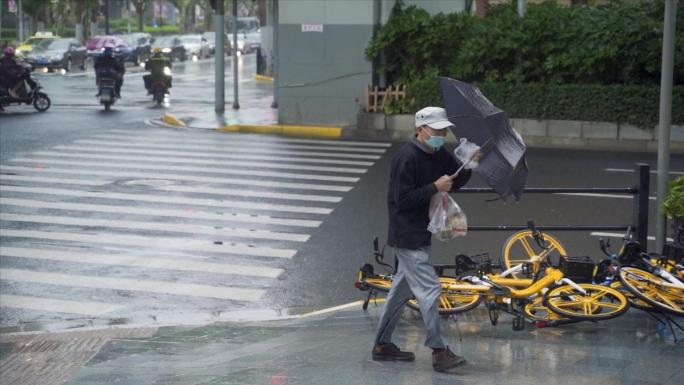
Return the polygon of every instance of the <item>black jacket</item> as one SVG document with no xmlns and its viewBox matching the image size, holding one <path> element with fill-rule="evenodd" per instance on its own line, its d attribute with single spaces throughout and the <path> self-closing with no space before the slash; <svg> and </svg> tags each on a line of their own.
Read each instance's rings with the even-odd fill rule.
<svg viewBox="0 0 684 385">
<path fill-rule="evenodd" d="M 166 58 L 164 56 L 156 54 L 150 58 L 145 64 L 145 69 L 151 72 L 152 77 L 159 77 L 164 76 L 164 67 L 172 68 L 172 63 Z"/>
<path fill-rule="evenodd" d="M 104 69 L 114 69 L 119 75 L 123 75 L 125 72 L 125 67 L 122 62 L 118 59 L 112 56 L 108 56 L 102 55 L 95 59 L 94 67 L 97 72 Z"/>
<path fill-rule="evenodd" d="M 429 206 L 431 197 L 438 192 L 434 183 L 440 176 L 453 174 L 461 164 L 443 147 L 435 153 L 428 153 L 421 148 L 422 143 L 418 143 L 415 137 L 411 142 L 404 144 L 393 158 L 389 183 L 388 200 L 389 221 L 388 238 L 388 245 L 395 247 L 414 250 L 431 244 L 431 234 L 427 229 L 429 222 Z M 455 191 L 467 183 L 471 176 L 471 171 L 463 169 L 454 181 L 451 192 Z"/>
</svg>

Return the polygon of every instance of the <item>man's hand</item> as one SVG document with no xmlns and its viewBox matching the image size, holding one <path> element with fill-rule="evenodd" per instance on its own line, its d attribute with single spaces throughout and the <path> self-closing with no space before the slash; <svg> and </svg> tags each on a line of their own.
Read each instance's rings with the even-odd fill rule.
<svg viewBox="0 0 684 385">
<path fill-rule="evenodd" d="M 447 192 L 451 190 L 453 183 L 453 177 L 448 175 L 444 175 L 434 182 L 434 184 L 439 192 Z"/>
</svg>

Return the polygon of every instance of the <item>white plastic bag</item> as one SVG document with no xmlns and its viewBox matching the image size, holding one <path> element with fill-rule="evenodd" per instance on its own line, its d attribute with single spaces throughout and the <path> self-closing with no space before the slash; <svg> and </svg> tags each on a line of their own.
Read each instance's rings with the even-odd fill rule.
<svg viewBox="0 0 684 385">
<path fill-rule="evenodd" d="M 465 169 L 473 169 L 480 165 L 478 161 L 472 159 L 475 154 L 475 152 L 480 150 L 480 146 L 474 143 L 467 141 L 467 138 L 460 138 L 460 143 L 458 147 L 454 150 L 454 155 L 461 163 Z"/>
<path fill-rule="evenodd" d="M 445 192 L 439 192 L 431 198 L 429 213 L 430 221 L 427 230 L 434 234 L 437 239 L 441 241 L 445 241 L 458 236 L 465 236 L 467 232 L 467 218 L 465 214 L 449 194 Z"/>
</svg>

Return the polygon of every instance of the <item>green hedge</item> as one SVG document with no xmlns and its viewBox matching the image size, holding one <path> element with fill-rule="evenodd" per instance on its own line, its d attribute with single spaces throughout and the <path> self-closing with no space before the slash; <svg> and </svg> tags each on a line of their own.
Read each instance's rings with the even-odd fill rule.
<svg viewBox="0 0 684 385">
<path fill-rule="evenodd" d="M 660 87 L 651 85 L 616 85 L 572 84 L 560 85 L 533 83 L 527 84 L 486 83 L 475 83 L 489 100 L 507 113 L 509 117 L 516 118 L 598 121 L 626 123 L 649 129 L 657 126 L 659 118 L 659 103 Z M 392 103 L 386 113 L 413 113 L 425 105 L 442 105 L 441 95 L 436 79 L 436 74 L 433 70 L 427 77 L 407 83 L 409 97 L 402 103 Z M 672 109 L 672 124 L 684 126 L 684 86 L 675 86 L 673 90 Z"/>
<path fill-rule="evenodd" d="M 600 6 L 563 6 L 550 1 L 539 4 L 529 4 L 526 17 L 517 17 L 514 2 L 491 7 L 485 19 L 462 13 L 432 15 L 414 6 L 404 8 L 399 0 L 386 24 L 377 31 L 366 49 L 366 57 L 382 64 L 390 84 L 406 84 L 409 97 L 404 101 L 391 103 L 386 113 L 411 113 L 425 105 L 441 103 L 436 78 L 441 75 L 480 85 L 485 94 L 512 117 L 624 122 L 644 127 L 657 125 L 662 41 L 662 19 L 664 10 L 662 1 L 626 2 L 615 0 Z M 674 73 L 673 123 L 684 124 L 684 28 L 677 28 Z M 677 24 L 684 27 L 684 12 L 678 12 Z"/>
<path fill-rule="evenodd" d="M 176 34 L 181 32 L 180 27 L 171 25 L 166 25 L 162 26 L 155 27 L 149 26 L 144 26 L 144 32 L 155 34 Z"/>
</svg>

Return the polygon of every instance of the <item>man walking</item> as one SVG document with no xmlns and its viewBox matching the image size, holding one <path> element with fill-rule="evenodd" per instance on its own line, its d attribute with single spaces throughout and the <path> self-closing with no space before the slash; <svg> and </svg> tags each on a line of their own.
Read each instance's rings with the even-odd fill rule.
<svg viewBox="0 0 684 385">
<path fill-rule="evenodd" d="M 445 109 L 437 107 L 426 107 L 415 114 L 416 133 L 413 138 L 400 149 L 392 161 L 388 195 L 389 226 L 387 243 L 394 248 L 398 269 L 382 312 L 372 353 L 373 360 L 398 361 L 412 361 L 416 358 L 412 352 L 404 352 L 391 342 L 391 337 L 406 302 L 414 296 L 418 302 L 427 333 L 425 345 L 432 349 L 433 367 L 435 371 L 447 371 L 465 363 L 465 359 L 454 354 L 444 343 L 441 336 L 438 309 L 438 300 L 442 290 L 439 280 L 429 260 L 431 249 L 431 234 L 427 229 L 429 221 L 429 204 L 432 196 L 439 192 L 453 192 L 467 183 L 471 175 L 471 170 L 462 170 L 458 175 L 454 175 L 459 166 L 458 162 L 443 146 L 449 127 L 453 125 L 447 118 Z"/>
</svg>

